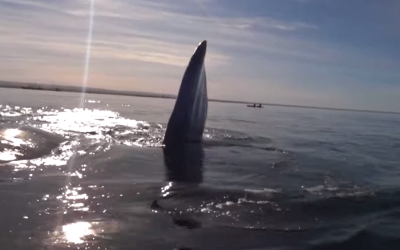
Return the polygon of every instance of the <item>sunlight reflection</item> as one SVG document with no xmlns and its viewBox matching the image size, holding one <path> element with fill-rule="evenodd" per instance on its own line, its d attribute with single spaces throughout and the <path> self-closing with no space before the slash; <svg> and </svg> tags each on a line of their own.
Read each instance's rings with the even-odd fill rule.
<svg viewBox="0 0 400 250">
<path fill-rule="evenodd" d="M 84 205 L 84 201 L 89 199 L 89 196 L 85 193 L 81 193 L 80 195 L 79 191 L 83 191 L 81 187 L 75 187 L 71 189 L 70 190 L 67 186 L 65 191 L 62 195 L 55 197 L 68 207 L 65 209 L 71 209 L 74 211 L 85 211 L 85 212 L 89 211 L 89 207 Z M 66 210 L 67 214 L 68 210 Z"/>
<path fill-rule="evenodd" d="M 22 110 L 18 111 L 19 107 L 15 107 L 14 109 L 7 105 L 5 106 L 0 106 L 1 107 L 0 114 L 1 117 L 14 117 L 23 115 L 20 113 L 30 113 L 28 112 L 32 110 L 27 109 L 29 108 L 25 108 Z"/>
<path fill-rule="evenodd" d="M 80 194 L 77 192 L 83 189 L 80 187 L 76 187 L 71 190 L 72 189 L 67 189 L 65 193 L 66 199 L 70 200 L 87 199 L 88 199 L 88 195 L 86 194 Z"/>
<path fill-rule="evenodd" d="M 52 157 L 34 159 L 29 162 L 37 166 L 61 166 L 65 165 L 68 159 L 63 159 L 62 157 L 50 156 Z M 23 165 L 21 164 L 20 164 L 21 166 Z"/>
<path fill-rule="evenodd" d="M 85 102 L 92 103 L 100 103 L 100 101 L 92 100 L 85 100 Z"/>
<path fill-rule="evenodd" d="M 1 152 L 0 153 L 0 161 L 12 161 L 16 159 L 17 159 L 17 155 L 22 155 L 22 154 L 16 151 L 13 151 L 11 150 L 6 149 Z"/>
<path fill-rule="evenodd" d="M 22 138 L 24 134 L 24 132 L 18 129 L 7 129 L 0 132 L 1 143 L 4 144 L 9 144 L 9 145 L 17 147 L 22 145 L 26 145 L 33 146 L 33 142 L 32 144 L 29 140 L 25 140 Z"/>
<path fill-rule="evenodd" d="M 12 161 L 23 155 L 22 151 L 21 146 L 28 146 L 32 147 L 35 145 L 28 140 L 25 140 L 17 137 L 22 137 L 24 132 L 18 129 L 4 129 L 6 130 L 1 130 L 0 135 L 1 148 L 0 157 L 0 161 Z"/>
<path fill-rule="evenodd" d="M 31 168 L 32 169 L 42 166 L 64 166 L 70 158 L 74 153 L 74 148 L 79 146 L 79 142 L 72 141 L 74 142 L 68 142 L 62 143 L 59 147 L 59 154 L 52 154 L 46 157 L 27 160 L 22 160 L 11 163 L 15 166 L 15 171 L 19 171 L 19 170 Z M 11 154 L 16 155 L 24 155 L 16 151 L 9 152 L 11 151 L 4 152 L 0 152 L 0 161 L 1 161 L 7 158 L 11 158 L 10 156 Z M 16 160 L 15 156 L 12 160 Z"/>
<path fill-rule="evenodd" d="M 121 230 L 119 222 L 114 220 L 100 221 L 91 222 L 83 220 L 63 225 L 57 228 L 50 236 L 48 243 L 53 246 L 55 244 L 63 246 L 62 249 L 103 249 L 105 250 L 109 248 L 104 248 L 100 247 L 96 239 L 101 238 L 104 233 L 117 233 Z M 51 247 L 48 249 L 60 249 Z M 72 244 L 76 244 L 76 246 L 72 246 Z"/>
<path fill-rule="evenodd" d="M 4 133 L 5 136 L 15 137 L 16 136 L 20 134 L 21 134 L 22 131 L 18 129 L 7 129 Z"/>
<path fill-rule="evenodd" d="M 46 116 L 39 117 L 38 120 L 49 123 L 42 128 L 55 132 L 60 133 L 60 131 L 70 132 L 87 133 L 96 133 L 93 135 L 102 135 L 101 129 L 108 128 L 115 128 L 115 126 L 124 126 L 132 128 L 137 128 L 141 125 L 146 127 L 150 126 L 146 123 L 124 118 L 117 113 L 112 111 L 102 110 L 93 110 L 76 108 L 71 110 L 70 109 L 66 109 L 56 114 L 54 112 L 50 112 L 46 113 Z"/>
<path fill-rule="evenodd" d="M 62 226 L 62 230 L 65 236 L 66 241 L 70 242 L 71 243 L 79 244 L 84 243 L 83 238 L 90 235 L 94 235 L 95 233 L 92 229 L 92 225 L 88 222 L 77 222 L 75 223 L 69 224 Z"/>
<path fill-rule="evenodd" d="M 161 188 L 161 192 L 163 197 L 166 197 L 170 195 L 171 190 L 173 186 L 173 182 L 167 182 L 169 183 L 165 186 Z"/>
</svg>

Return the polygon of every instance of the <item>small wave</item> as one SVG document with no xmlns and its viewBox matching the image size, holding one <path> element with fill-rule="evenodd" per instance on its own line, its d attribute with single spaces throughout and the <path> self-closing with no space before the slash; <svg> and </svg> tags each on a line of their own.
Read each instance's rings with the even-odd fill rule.
<svg viewBox="0 0 400 250">
<path fill-rule="evenodd" d="M 13 125 L 2 125 L 0 128 L 0 162 L 8 162 L 17 160 L 32 159 L 38 158 L 48 154 L 62 142 L 63 138 L 39 129 L 32 127 Z"/>
<path fill-rule="evenodd" d="M 353 186 L 347 183 L 343 184 L 339 184 L 321 185 L 305 188 L 307 187 L 302 187 L 307 193 L 320 196 L 327 197 L 346 197 L 355 196 L 372 195 L 375 193 L 374 192 L 368 189 L 357 187 L 359 186 L 353 185 Z"/>
</svg>

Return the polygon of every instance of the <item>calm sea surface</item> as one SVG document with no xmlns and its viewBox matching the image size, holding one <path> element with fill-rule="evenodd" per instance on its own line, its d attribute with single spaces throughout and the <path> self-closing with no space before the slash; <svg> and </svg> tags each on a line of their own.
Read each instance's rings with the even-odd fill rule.
<svg viewBox="0 0 400 250">
<path fill-rule="evenodd" d="M 185 249 L 399 249 L 400 242 L 400 115 L 275 107 L 251 108 L 238 104 L 210 103 L 203 147 L 197 151 L 186 150 L 174 155 L 168 165 L 161 143 L 175 100 L 116 96 L 68 93 L 0 88 L 0 249 Z"/>
</svg>

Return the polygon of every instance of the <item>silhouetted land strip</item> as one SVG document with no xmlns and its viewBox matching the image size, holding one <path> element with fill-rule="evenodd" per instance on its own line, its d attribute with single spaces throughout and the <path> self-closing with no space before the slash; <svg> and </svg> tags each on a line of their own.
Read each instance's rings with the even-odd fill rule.
<svg viewBox="0 0 400 250">
<path fill-rule="evenodd" d="M 24 89 L 31 90 L 52 91 L 71 92 L 75 92 L 79 93 L 83 92 L 83 87 L 72 86 L 58 85 L 42 84 L 32 83 L 16 82 L 0 81 L 0 88 L 5 88 Z M 153 98 L 158 98 L 175 99 L 177 95 L 155 93 L 147 92 L 129 91 L 113 90 L 97 88 L 86 88 L 85 92 L 92 94 L 114 95 L 131 96 Z M 284 107 L 285 107 L 315 109 L 345 111 L 360 112 L 377 113 L 396 114 L 400 114 L 400 112 L 381 111 L 375 110 L 367 110 L 353 109 L 339 108 L 321 107 L 298 105 L 279 104 L 273 103 L 261 103 L 262 105 Z M 251 104 L 254 102 L 243 101 L 227 100 L 215 99 L 209 98 L 209 101 L 214 102 L 230 103 L 239 104 Z"/>
</svg>

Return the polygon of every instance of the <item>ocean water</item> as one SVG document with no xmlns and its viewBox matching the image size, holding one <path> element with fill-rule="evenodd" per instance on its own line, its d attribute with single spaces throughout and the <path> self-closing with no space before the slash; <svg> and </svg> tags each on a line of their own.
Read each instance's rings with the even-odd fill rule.
<svg viewBox="0 0 400 250">
<path fill-rule="evenodd" d="M 164 151 L 161 142 L 175 100 L 102 95 L 11 89 L 0 89 L 0 249 L 239 249 L 397 249 L 400 244 L 400 115 L 276 107 L 251 108 L 238 104 L 210 103 L 203 147 L 195 149 L 184 148 L 173 156 Z"/>
</svg>

